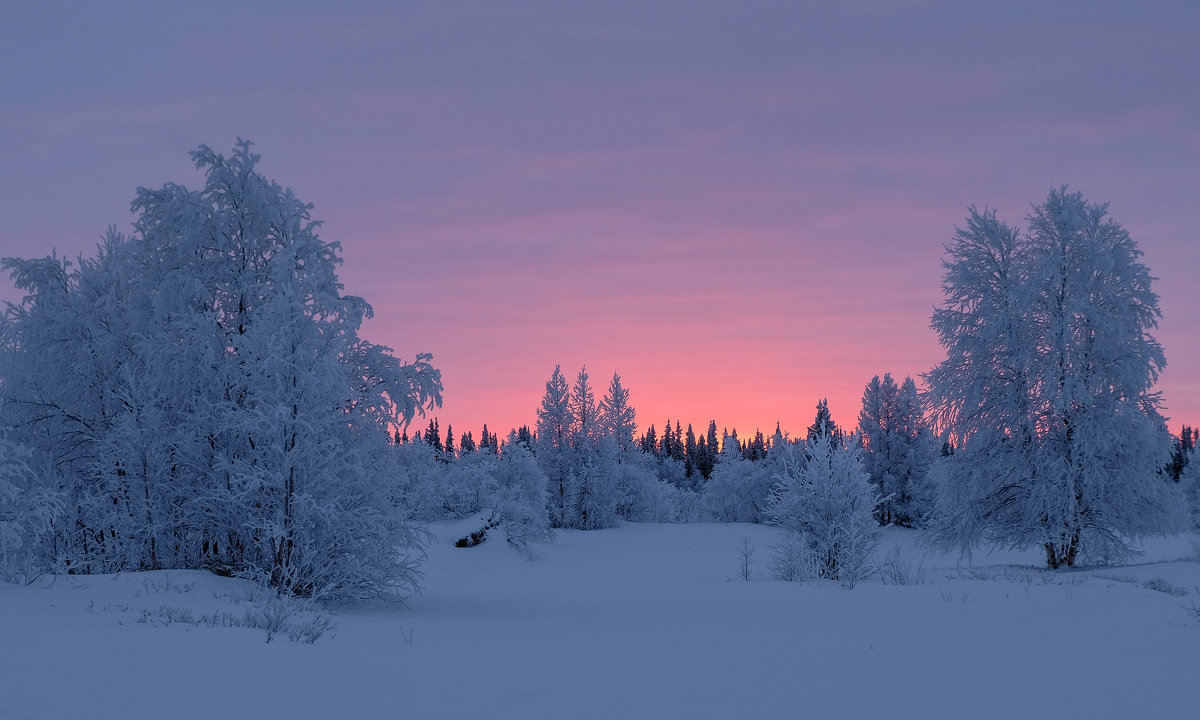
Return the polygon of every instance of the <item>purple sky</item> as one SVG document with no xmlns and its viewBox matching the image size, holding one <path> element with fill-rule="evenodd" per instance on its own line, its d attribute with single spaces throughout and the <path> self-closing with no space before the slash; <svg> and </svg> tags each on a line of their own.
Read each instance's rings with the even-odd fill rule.
<svg viewBox="0 0 1200 720">
<path fill-rule="evenodd" d="M 1172 425 L 1200 423 L 1200 211 L 1200 3 L 1188 2 L 629 2 L 327 3 L 16 3 L 5 7 L 0 38 L 0 255 L 90 254 L 108 224 L 127 229 L 135 187 L 200 182 L 185 153 L 202 142 L 227 153 L 238 135 L 256 141 L 264 172 L 316 205 L 325 240 L 342 242 L 346 291 L 367 297 L 378 313 L 363 334 L 407 357 L 432 351 L 447 388 L 440 424 L 477 433 L 529 423 L 556 362 L 572 377 L 585 362 L 600 395 L 616 369 L 631 390 L 641 429 L 669 418 L 706 426 L 802 432 L 823 395 L 840 423 L 855 424 L 863 387 L 874 374 L 918 375 L 943 357 L 927 322 L 940 294 L 942 247 L 971 204 L 994 207 L 1013 225 L 1054 186 L 1065 184 L 1110 207 L 1143 250 L 1165 313 L 1158 335 L 1169 361 L 1160 383 Z"/>
</svg>

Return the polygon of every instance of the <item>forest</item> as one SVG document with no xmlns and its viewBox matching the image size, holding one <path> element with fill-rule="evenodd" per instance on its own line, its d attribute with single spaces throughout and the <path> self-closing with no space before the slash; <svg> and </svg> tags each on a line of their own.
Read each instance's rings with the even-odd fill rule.
<svg viewBox="0 0 1200 720">
<path fill-rule="evenodd" d="M 934 548 L 965 552 L 978 547 L 1039 549 L 1050 568 L 1125 562 L 1140 538 L 1191 530 L 1200 516 L 1200 485 L 1194 429 L 1170 433 L 1154 385 L 1167 360 L 1153 333 L 1161 313 L 1137 244 L 1106 210 L 1065 187 L 1053 190 L 1017 228 L 974 206 L 945 247 L 943 301 L 930 318 L 946 358 L 917 380 L 885 372 L 865 380 L 857 426 L 840 427 L 820 399 L 810 427 L 742 437 L 735 428 L 645 424 L 618 372 L 603 387 L 583 368 L 550 372 L 533 427 L 455 432 L 435 418 L 444 389 L 432 355 L 418 352 L 407 360 L 358 334 L 373 308 L 339 283 L 340 246 L 320 238 L 311 206 L 260 173 L 250 143 L 241 140 L 227 157 L 203 145 L 190 156 L 206 180 L 198 191 L 174 184 L 136 191 L 132 233 L 109 229 L 93 257 L 4 259 L 3 266 L 25 298 L 7 307 L 0 330 L 0 580 L 28 584 L 41 577 L 192 568 L 247 579 L 279 593 L 337 606 L 368 599 L 402 600 L 420 591 L 428 523 L 479 516 L 487 519 L 463 544 L 478 544 L 496 527 L 515 552 L 529 554 L 530 544 L 552 542 L 556 531 L 606 529 L 622 522 L 767 524 L 779 528 L 781 540 L 770 548 L 769 571 L 778 580 L 831 581 L 849 589 L 873 573 L 881 527 L 922 528 Z"/>
</svg>

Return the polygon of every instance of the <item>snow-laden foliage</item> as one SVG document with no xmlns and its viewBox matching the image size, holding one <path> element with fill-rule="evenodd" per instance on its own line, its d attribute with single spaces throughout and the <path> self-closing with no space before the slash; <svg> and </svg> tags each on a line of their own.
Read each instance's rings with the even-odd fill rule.
<svg viewBox="0 0 1200 720">
<path fill-rule="evenodd" d="M 785 446 L 783 454 L 783 471 L 771 493 L 768 515 L 789 537 L 776 551 L 775 565 L 794 569 L 814 566 L 819 577 L 835 580 L 850 588 L 869 573 L 869 563 L 877 541 L 879 526 L 874 514 L 879 497 L 867 474 L 856 442 L 837 443 L 829 433 L 821 433 L 806 443 L 801 459 L 792 446 Z M 795 557 L 778 557 L 781 551 Z M 801 572 L 796 579 L 804 579 Z"/>
<path fill-rule="evenodd" d="M 32 451 L 0 437 L 0 581 L 28 583 L 45 571 L 55 569 L 56 562 L 50 542 L 54 534 L 53 522 L 63 511 L 63 498 L 55 483 L 46 482 L 31 466 Z"/>
<path fill-rule="evenodd" d="M 888 373 L 881 379 L 876 375 L 865 388 L 859 418 L 859 434 L 864 450 L 864 463 L 872 482 L 878 489 L 882 498 L 878 512 L 881 525 L 896 524 L 910 527 L 916 524 L 928 509 L 929 494 L 926 489 L 926 477 L 935 454 L 935 439 L 924 418 L 923 408 L 915 383 L 907 377 L 899 387 Z"/>
<path fill-rule="evenodd" d="M 761 523 L 767 519 L 767 511 L 772 489 L 778 477 L 785 472 L 784 461 L 788 454 L 787 441 L 777 433 L 765 459 L 750 462 L 739 449 L 731 444 L 714 465 L 711 477 L 704 485 L 701 497 L 702 507 L 707 517 L 718 522 L 738 522 Z"/>
<path fill-rule="evenodd" d="M 570 391 L 566 378 L 562 375 L 560 366 L 556 366 L 551 378 L 546 384 L 546 390 L 537 413 L 537 462 L 548 478 L 547 498 L 548 512 L 552 527 L 569 527 L 575 518 L 572 509 L 573 488 L 570 483 L 572 460 L 572 435 L 573 415 L 569 404 Z"/>
<path fill-rule="evenodd" d="M 457 460 L 421 440 L 416 440 L 392 448 L 397 464 L 397 483 L 409 518 L 423 522 L 446 519 L 460 519 L 476 513 L 489 505 L 495 497 L 494 462 L 497 456 L 491 453 L 478 452 L 467 454 Z"/>
<path fill-rule="evenodd" d="M 557 365 L 545 391 L 538 413 L 536 454 L 538 464 L 548 478 L 547 503 L 552 527 L 587 529 L 608 527 L 616 523 L 620 502 L 616 465 L 622 452 L 618 448 L 618 438 L 610 432 L 632 435 L 632 409 L 628 407 L 628 396 L 614 374 L 613 388 L 619 395 L 608 397 L 607 409 L 621 411 L 621 417 L 601 413 L 601 406 L 597 405 L 586 368 L 580 370 L 574 386 L 570 388 Z"/>
<path fill-rule="evenodd" d="M 628 452 L 620 453 L 616 456 L 618 463 L 613 469 L 616 475 L 617 514 L 620 519 L 639 522 L 695 522 L 701 519 L 699 496 L 695 493 L 681 487 L 670 479 L 683 476 L 682 464 L 672 459 L 659 459 L 655 455 L 636 448 Z"/>
<path fill-rule="evenodd" d="M 938 542 L 966 549 L 982 541 L 1016 548 L 1042 546 L 1049 566 L 1074 565 L 1080 552 L 1097 561 L 1117 560 L 1128 553 L 1133 538 L 1174 528 L 1178 502 L 1159 471 L 1167 461 L 1168 437 L 1152 387 L 1165 363 L 1162 348 L 1150 333 L 1160 316 L 1148 269 L 1138 261 L 1142 253 L 1124 228 L 1107 218 L 1107 206 L 1091 204 L 1065 189 L 1055 190 L 1030 213 L 1025 234 L 997 220 L 994 212 L 971 209 L 966 225 L 946 248 L 945 303 L 931 320 L 948 357 L 926 375 L 928 401 L 939 428 L 953 437 L 959 449 L 938 468 L 942 488 L 937 507 Z"/>
<path fill-rule="evenodd" d="M 497 446 L 497 450 L 466 452 L 456 455 L 418 440 L 394 446 L 392 452 L 397 460 L 397 475 L 403 503 L 410 517 L 423 522 L 463 518 L 491 510 L 496 524 L 502 527 L 513 545 L 523 549 L 528 542 L 546 539 L 549 528 L 546 497 L 547 487 L 546 476 L 538 466 L 528 445 L 512 432 L 506 440 Z"/>
<path fill-rule="evenodd" d="M 536 460 L 530 450 L 522 443 L 516 441 L 515 435 L 510 435 L 500 456 L 481 454 L 484 458 L 493 459 L 495 466 L 496 507 L 499 522 L 506 532 L 508 541 L 519 548 L 525 548 L 529 542 L 544 541 L 547 537 L 549 526 L 546 501 L 547 478 L 537 465 Z"/>
<path fill-rule="evenodd" d="M 633 435 L 636 428 L 636 411 L 629 402 L 629 390 L 623 387 L 619 374 L 614 372 L 609 388 L 601 401 L 599 411 L 602 431 L 604 435 L 613 438 L 620 452 L 628 452 L 634 448 Z"/>
<path fill-rule="evenodd" d="M 823 398 L 818 403 L 816 407 L 816 413 L 813 424 L 807 428 L 806 440 L 811 441 L 823 434 L 828 433 L 835 444 L 843 443 L 844 437 L 842 429 L 834 422 L 828 404 L 828 400 Z"/>
<path fill-rule="evenodd" d="M 612 527 L 617 523 L 620 500 L 617 468 L 620 458 L 613 438 L 604 438 L 597 441 L 594 449 L 576 448 L 576 459 L 568 478 L 568 484 L 571 489 L 571 502 L 569 508 L 572 520 L 570 527 L 586 530 Z"/>
<path fill-rule="evenodd" d="M 2 423 L 13 440 L 32 451 L 34 465 L 47 467 L 41 485 L 64 498 L 48 542 L 57 563 L 70 572 L 199 567 L 257 577 L 281 590 L 336 600 L 362 595 L 392 597 L 414 591 L 418 575 L 404 553 L 420 550 L 420 536 L 402 520 L 391 473 L 390 431 L 440 401 L 441 378 L 423 354 L 411 365 L 357 335 L 371 308 L 360 298 L 344 295 L 335 271 L 341 261 L 338 244 L 321 241 L 307 205 L 259 173 L 249 142 L 240 141 L 228 159 L 203 146 L 191 156 L 205 176 L 204 188 L 194 191 L 175 184 L 137 192 L 133 236 L 109 231 L 94 258 L 3 261 L 26 298 L 8 310 L 3 341 Z"/>
<path fill-rule="evenodd" d="M 547 478 L 546 502 L 551 527 L 589 529 L 612 527 L 619 519 L 661 522 L 695 522 L 701 515 L 698 493 L 686 488 L 685 462 L 669 454 L 659 455 L 657 444 L 634 440 L 636 412 L 629 399 L 629 393 L 615 372 L 605 396 L 596 404 L 586 369 L 580 371 L 571 387 L 557 365 L 546 387 L 539 409 L 535 449 L 537 464 Z"/>
</svg>

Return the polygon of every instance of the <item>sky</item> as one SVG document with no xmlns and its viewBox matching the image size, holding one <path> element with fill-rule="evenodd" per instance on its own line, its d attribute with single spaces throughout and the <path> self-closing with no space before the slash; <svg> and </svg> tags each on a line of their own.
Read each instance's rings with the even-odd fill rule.
<svg viewBox="0 0 1200 720">
<path fill-rule="evenodd" d="M 994 208 L 1008 223 L 1022 225 L 1031 205 L 1064 184 L 1109 207 L 1144 252 L 1164 316 L 1156 333 L 1169 363 L 1159 382 L 1171 428 L 1200 422 L 1200 229 L 1196 193 L 1200 185 L 1200 4 L 1189 2 L 773 2 L 355 2 L 69 3 L 7 2 L 0 44 L 0 256 L 91 255 L 107 226 L 129 229 L 135 188 L 203 182 L 186 155 L 201 143 L 228 154 L 238 136 L 255 141 L 263 172 L 314 205 L 323 240 L 341 243 L 345 292 L 367 298 L 377 313 L 361 334 L 407 358 L 431 351 L 446 388 L 439 423 L 461 432 L 532 425 L 546 382 L 558 363 L 570 379 L 585 365 L 599 397 L 618 371 L 638 413 L 639 431 L 669 419 L 704 427 L 803 433 L 823 396 L 841 425 L 855 425 L 864 387 L 876 373 L 918 377 L 945 356 L 928 323 L 941 298 L 942 252 L 971 205 Z M 18 299 L 10 283 L 0 280 L 0 299 Z"/>
</svg>

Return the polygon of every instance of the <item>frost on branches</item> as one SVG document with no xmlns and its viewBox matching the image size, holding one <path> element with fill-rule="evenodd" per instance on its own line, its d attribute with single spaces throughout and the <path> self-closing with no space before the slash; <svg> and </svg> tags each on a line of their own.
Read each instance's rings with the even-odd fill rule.
<svg viewBox="0 0 1200 720">
<path fill-rule="evenodd" d="M 998 220 L 994 212 L 971 209 L 965 226 L 946 249 L 943 307 L 935 311 L 931 322 L 948 357 L 926 375 L 927 399 L 939 429 L 953 438 L 960 449 L 938 467 L 941 489 L 937 507 L 936 541 L 965 550 L 981 542 L 1017 548 L 1042 546 L 1050 567 L 1073 566 L 1082 554 L 1096 562 L 1116 561 L 1128 555 L 1133 538 L 1175 529 L 1179 502 L 1161 474 L 1168 454 L 1168 436 L 1153 386 L 1166 360 L 1153 335 L 1160 313 L 1147 268 L 1139 262 L 1141 253 L 1125 228 L 1107 218 L 1107 205 L 1094 205 L 1062 187 L 1031 211 L 1024 234 Z"/>
<path fill-rule="evenodd" d="M 879 525 L 874 515 L 879 497 L 866 472 L 856 442 L 841 444 L 826 431 L 813 436 L 805 445 L 803 459 L 797 458 L 790 445 L 784 451 L 784 469 L 772 491 L 767 515 L 786 532 L 784 542 L 777 548 L 774 560 L 777 574 L 783 579 L 803 579 L 810 568 L 818 577 L 835 580 L 850 588 L 869 573 L 871 556 L 876 545 Z"/>
<path fill-rule="evenodd" d="M 548 478 L 547 502 L 551 526 L 561 528 L 594 529 L 613 526 L 617 522 L 619 505 L 617 467 L 620 441 L 631 443 L 633 414 L 628 405 L 628 395 L 615 375 L 609 394 L 601 405 L 597 405 L 586 368 L 581 369 L 573 386 L 569 388 L 560 368 L 556 366 L 538 412 L 537 462 Z"/>
<path fill-rule="evenodd" d="M 882 499 L 878 512 L 880 523 L 912 527 L 918 524 L 928 506 L 926 478 L 935 453 L 934 437 L 925 420 L 923 409 L 915 383 L 908 377 L 899 387 L 888 373 L 881 379 L 876 375 L 865 389 L 859 419 L 860 441 L 864 448 L 864 462 L 872 482 L 879 490 Z"/>
<path fill-rule="evenodd" d="M 340 247 L 319 239 L 309 206 L 258 173 L 250 142 L 240 141 L 229 158 L 202 147 L 190 155 L 206 179 L 200 191 L 169 184 L 155 190 L 139 189 L 132 206 L 137 215 L 132 236 L 110 230 L 94 258 L 3 261 L 25 300 L 8 310 L 4 325 L 0 420 L 12 443 L 28 450 L 38 477 L 23 492 L 53 492 L 61 508 L 47 533 L 44 523 L 27 519 L 21 537 L 43 538 L 31 552 L 50 554 L 46 568 L 81 573 L 167 568 L 205 568 L 259 578 L 280 590 L 336 601 L 359 596 L 396 597 L 415 591 L 419 574 L 411 554 L 420 551 L 422 537 L 404 521 L 390 477 L 389 431 L 440 402 L 441 378 L 424 354 L 409 365 L 357 335 L 371 308 L 360 298 L 344 295 L 336 275 Z"/>
</svg>

